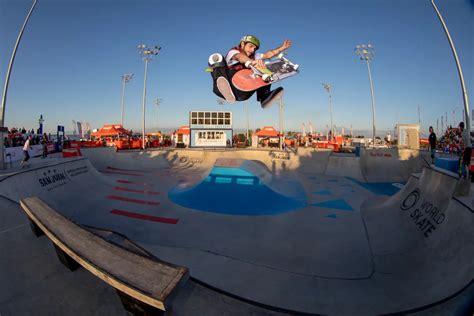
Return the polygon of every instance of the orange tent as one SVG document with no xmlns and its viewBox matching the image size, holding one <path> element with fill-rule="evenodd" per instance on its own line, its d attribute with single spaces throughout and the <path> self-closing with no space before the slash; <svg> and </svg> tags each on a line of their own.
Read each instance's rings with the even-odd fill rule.
<svg viewBox="0 0 474 316">
<path fill-rule="evenodd" d="M 189 126 L 183 125 L 185 126 L 181 126 L 177 131 L 176 130 L 174 134 L 177 134 L 190 135 L 190 130 Z"/>
<path fill-rule="evenodd" d="M 280 134 L 279 133 L 274 127 L 270 126 L 269 126 L 262 127 L 264 128 L 255 134 L 259 137 L 279 137 Z"/>
<path fill-rule="evenodd" d="M 130 131 L 125 129 L 122 125 L 118 124 L 111 124 L 107 125 L 104 125 L 99 131 L 95 132 L 92 133 L 91 136 L 98 137 L 118 136 L 123 135 L 131 135 Z"/>
<path fill-rule="evenodd" d="M 151 133 L 147 133 L 144 135 L 149 136 L 156 137 L 160 137 L 162 136 L 161 133 L 157 132 L 149 132 Z"/>
</svg>

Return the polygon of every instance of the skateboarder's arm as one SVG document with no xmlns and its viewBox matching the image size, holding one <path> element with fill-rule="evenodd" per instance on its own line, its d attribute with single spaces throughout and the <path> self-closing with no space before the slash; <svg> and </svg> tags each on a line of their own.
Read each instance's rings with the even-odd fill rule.
<svg viewBox="0 0 474 316">
<path fill-rule="evenodd" d="M 262 59 L 260 59 L 254 60 L 250 58 L 243 53 L 237 53 L 231 58 L 237 60 L 241 63 L 245 65 L 249 61 L 255 66 L 259 68 L 265 68 L 265 65 Z"/>
<path fill-rule="evenodd" d="M 271 50 L 268 51 L 262 54 L 264 60 L 265 59 L 269 59 L 279 54 L 290 47 L 291 47 L 291 41 L 287 40 L 285 40 L 281 46 L 275 49 Z"/>
</svg>

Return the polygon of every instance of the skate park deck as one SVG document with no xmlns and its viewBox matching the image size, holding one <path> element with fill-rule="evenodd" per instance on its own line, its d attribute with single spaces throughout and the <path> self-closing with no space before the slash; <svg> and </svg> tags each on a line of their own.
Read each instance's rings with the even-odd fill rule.
<svg viewBox="0 0 474 316">
<path fill-rule="evenodd" d="M 332 157 L 329 152 L 302 151 L 286 160 L 272 159 L 272 152 L 258 151 L 213 152 L 185 151 L 116 153 L 106 149 L 82 150 L 86 158 L 53 160 L 1 178 L 2 187 L 1 194 L 14 201 L 26 196 L 39 196 L 55 209 L 75 222 L 121 233 L 162 260 L 188 267 L 192 277 L 211 287 L 249 301 L 280 309 L 303 313 L 334 314 L 382 314 L 402 312 L 422 308 L 443 300 L 462 290 L 471 282 L 473 274 L 473 210 L 454 197 L 458 180 L 451 175 L 435 169 L 425 168 L 422 158 L 404 159 L 411 154 L 379 151 L 362 153 L 360 157 Z M 220 168 L 233 168 L 242 170 L 232 174 L 222 174 Z M 210 201 L 198 209 L 190 206 L 199 204 L 199 198 Z M 289 207 L 270 212 L 287 202 Z M 220 190 L 227 186 L 233 186 L 231 190 Z M 258 201 L 263 196 L 269 200 Z"/>
</svg>

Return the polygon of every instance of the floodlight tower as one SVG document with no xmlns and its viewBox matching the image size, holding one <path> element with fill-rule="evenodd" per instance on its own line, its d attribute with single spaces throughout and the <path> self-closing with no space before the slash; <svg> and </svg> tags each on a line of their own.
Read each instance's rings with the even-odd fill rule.
<svg viewBox="0 0 474 316">
<path fill-rule="evenodd" d="M 163 103 L 163 99 L 157 98 L 154 99 L 154 104 L 155 104 L 157 108 L 157 113 L 158 111 L 159 106 Z M 158 119 L 157 122 L 157 132 L 159 128 L 158 127 Z M 159 117 L 158 114 L 157 117 Z"/>
<path fill-rule="evenodd" d="M 374 57 L 374 46 L 370 44 L 366 45 L 362 44 L 356 46 L 355 50 L 355 54 L 359 56 L 360 60 L 365 61 L 367 65 L 370 84 L 371 92 L 372 103 L 373 125 L 373 147 L 375 147 L 376 128 L 375 121 L 375 106 L 373 86 L 372 75 L 371 77 L 370 61 L 372 61 Z"/>
<path fill-rule="evenodd" d="M 142 107 L 142 147 L 145 151 L 146 144 L 145 146 L 145 114 L 146 94 L 147 72 L 148 62 L 152 60 L 153 56 L 157 55 L 161 49 L 161 47 L 159 46 L 155 46 L 152 48 L 148 48 L 145 44 L 141 44 L 137 47 L 142 58 L 145 63 L 144 80 L 143 98 Z"/>
<path fill-rule="evenodd" d="M 246 141 L 245 145 L 246 147 L 250 144 L 249 137 L 249 117 L 248 104 L 248 100 L 245 100 L 246 119 Z"/>
<path fill-rule="evenodd" d="M 284 134 L 284 104 L 281 96 L 279 99 L 279 135 L 280 133 L 279 140 L 280 150 L 283 150 L 283 143 L 285 139 Z"/>
<path fill-rule="evenodd" d="M 226 102 L 224 99 L 220 98 L 219 98 L 215 101 L 217 101 L 218 105 L 222 106 L 222 110 L 224 109 L 224 105 Z"/>
<path fill-rule="evenodd" d="M 334 138 L 333 121 L 332 101 L 332 87 L 331 85 L 326 83 L 322 83 L 323 86 L 326 91 L 327 91 L 329 95 L 329 99 L 330 117 L 331 135 L 331 139 Z"/>
<path fill-rule="evenodd" d="M 124 100 L 125 86 L 133 77 L 133 73 L 129 73 L 131 74 L 126 74 L 122 75 L 122 90 L 121 107 L 122 111 L 121 112 L 121 124 L 123 128 L 124 120 Z"/>
</svg>

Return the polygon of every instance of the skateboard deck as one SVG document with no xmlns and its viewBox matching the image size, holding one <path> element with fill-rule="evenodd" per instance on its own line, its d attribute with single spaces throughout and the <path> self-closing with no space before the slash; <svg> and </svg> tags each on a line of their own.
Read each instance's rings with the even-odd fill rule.
<svg viewBox="0 0 474 316">
<path fill-rule="evenodd" d="M 299 66 L 293 63 L 281 55 L 279 55 L 279 58 L 266 64 L 267 70 L 259 70 L 253 67 L 249 69 L 243 69 L 237 72 L 232 78 L 232 84 L 238 89 L 242 91 L 253 91 L 259 88 L 282 80 L 291 76 L 293 76 L 299 73 Z M 270 80 L 263 80 L 267 77 L 269 72 L 271 71 Z"/>
</svg>

